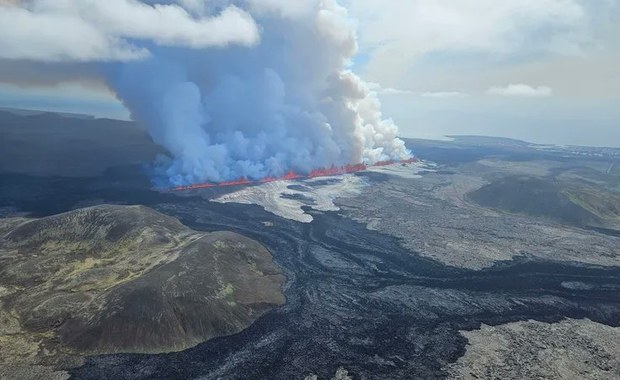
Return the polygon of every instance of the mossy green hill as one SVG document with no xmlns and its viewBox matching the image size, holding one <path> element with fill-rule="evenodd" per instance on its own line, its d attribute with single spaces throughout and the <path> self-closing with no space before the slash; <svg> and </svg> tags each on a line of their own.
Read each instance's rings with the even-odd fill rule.
<svg viewBox="0 0 620 380">
<path fill-rule="evenodd" d="M 19 364 L 24 356 L 30 357 L 29 364 L 52 363 L 64 356 L 80 357 L 84 355 L 118 353 L 159 353 L 183 350 L 212 338 L 239 332 L 267 311 L 285 302 L 281 289 L 285 279 L 281 269 L 274 264 L 268 250 L 253 240 L 231 232 L 202 233 L 187 228 L 176 219 L 142 206 L 116 206 L 107 205 L 88 208 L 39 219 L 0 219 L 0 341 L 13 342 L 0 349 L 1 365 Z"/>
</svg>

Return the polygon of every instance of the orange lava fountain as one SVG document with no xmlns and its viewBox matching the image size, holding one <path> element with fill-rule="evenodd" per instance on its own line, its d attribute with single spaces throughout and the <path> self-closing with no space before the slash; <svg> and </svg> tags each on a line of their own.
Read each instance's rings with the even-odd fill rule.
<svg viewBox="0 0 620 380">
<path fill-rule="evenodd" d="M 380 167 L 398 164 L 405 164 L 419 162 L 418 158 L 413 158 L 405 160 L 399 161 L 394 160 L 382 161 L 376 163 L 372 165 L 367 165 L 362 163 L 353 165 L 346 165 L 341 167 L 335 166 L 328 168 L 321 168 L 313 170 L 306 175 L 300 175 L 291 170 L 286 174 L 280 177 L 266 177 L 256 181 L 253 181 L 246 178 L 241 178 L 237 180 L 217 183 L 211 183 L 195 184 L 184 186 L 175 187 L 170 191 L 183 191 L 199 189 L 204 189 L 220 187 L 240 186 L 267 183 L 282 180 L 307 179 L 322 177 L 328 177 L 359 172 L 365 170 L 370 167 Z"/>
</svg>

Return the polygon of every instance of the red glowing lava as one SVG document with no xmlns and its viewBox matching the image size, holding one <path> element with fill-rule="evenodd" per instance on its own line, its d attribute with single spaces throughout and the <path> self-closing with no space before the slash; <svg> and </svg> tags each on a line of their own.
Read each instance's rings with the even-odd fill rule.
<svg viewBox="0 0 620 380">
<path fill-rule="evenodd" d="M 266 177 L 257 181 L 253 181 L 243 178 L 233 181 L 214 183 L 194 184 L 192 185 L 175 187 L 170 191 L 181 191 L 219 187 L 238 186 L 273 182 L 280 180 L 309 179 L 321 177 L 327 177 L 353 173 L 363 171 L 370 167 L 380 167 L 398 164 L 414 163 L 420 161 L 415 157 L 410 159 L 399 161 L 391 160 L 378 162 L 373 165 L 367 165 L 362 163 L 358 164 L 342 166 L 343 167 L 334 166 L 327 168 L 321 168 L 313 170 L 307 175 L 300 175 L 291 170 L 286 174 L 278 178 L 274 177 Z"/>
<path fill-rule="evenodd" d="M 386 161 L 382 161 L 376 162 L 373 166 L 379 167 L 392 165 L 396 163 L 396 161 L 392 160 L 388 160 Z"/>
<path fill-rule="evenodd" d="M 276 177 L 265 177 L 260 180 L 260 183 L 267 183 L 274 182 L 280 180 Z"/>
<path fill-rule="evenodd" d="M 235 186 L 252 184 L 253 182 L 247 179 L 243 178 L 235 181 L 230 181 L 218 183 L 218 185 L 216 186 L 222 187 L 231 186 Z"/>
<path fill-rule="evenodd" d="M 300 179 L 304 177 L 296 173 L 292 170 L 291 169 L 288 173 L 281 177 L 279 178 L 283 180 L 287 180 Z"/>
</svg>

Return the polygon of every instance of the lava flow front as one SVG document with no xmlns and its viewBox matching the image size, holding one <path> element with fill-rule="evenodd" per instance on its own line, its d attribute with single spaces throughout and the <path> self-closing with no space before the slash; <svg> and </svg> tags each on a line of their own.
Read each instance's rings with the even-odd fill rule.
<svg viewBox="0 0 620 380">
<path fill-rule="evenodd" d="M 212 188 L 219 187 L 240 186 L 267 183 L 282 180 L 309 179 L 321 177 L 328 177 L 353 173 L 363 171 L 370 167 L 379 167 L 400 164 L 414 163 L 419 161 L 416 157 L 409 159 L 400 161 L 392 160 L 378 162 L 372 165 L 367 165 L 362 163 L 353 165 L 346 165 L 341 167 L 333 166 L 329 168 L 321 168 L 313 170 L 306 175 L 300 175 L 291 170 L 286 174 L 280 177 L 268 177 L 255 181 L 250 180 L 245 178 L 241 178 L 237 180 L 217 183 L 206 183 L 175 187 L 170 191 L 181 191 Z"/>
</svg>

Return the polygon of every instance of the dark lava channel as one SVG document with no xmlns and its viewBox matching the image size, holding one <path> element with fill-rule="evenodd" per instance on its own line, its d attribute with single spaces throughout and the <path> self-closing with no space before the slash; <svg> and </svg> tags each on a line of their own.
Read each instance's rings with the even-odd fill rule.
<svg viewBox="0 0 620 380">
<path fill-rule="evenodd" d="M 83 367 L 70 371 L 74 379 L 189 379 L 297 379 L 314 372 L 322 379 L 330 379 L 338 367 L 345 367 L 355 379 L 443 378 L 441 367 L 456 360 L 464 353 L 466 341 L 457 331 L 478 328 L 482 322 L 490 325 L 523 320 L 557 321 L 564 317 L 587 318 L 613 326 L 620 325 L 620 270 L 519 260 L 480 271 L 457 269 L 415 255 L 402 248 L 396 239 L 368 230 L 362 225 L 333 213 L 314 214 L 315 220 L 311 225 L 292 222 L 273 215 L 256 206 L 211 203 L 198 197 L 159 193 L 141 188 L 99 186 L 96 181 L 56 179 L 51 187 L 30 178 L 30 183 L 39 185 L 32 192 L 17 198 L 0 193 L 0 207 L 9 207 L 39 215 L 61 212 L 81 202 L 100 200 L 116 203 L 142 204 L 176 217 L 192 228 L 205 231 L 232 230 L 260 241 L 272 251 L 278 264 L 284 268 L 288 279 L 285 291 L 288 304 L 267 314 L 247 329 L 237 335 L 215 339 L 183 352 L 158 355 L 116 355 L 89 357 Z M 59 202 L 49 203 L 50 191 L 61 196 Z M 585 283 L 588 287 L 565 287 L 565 283 Z M 272 222 L 274 227 L 266 227 L 264 222 Z"/>
</svg>

